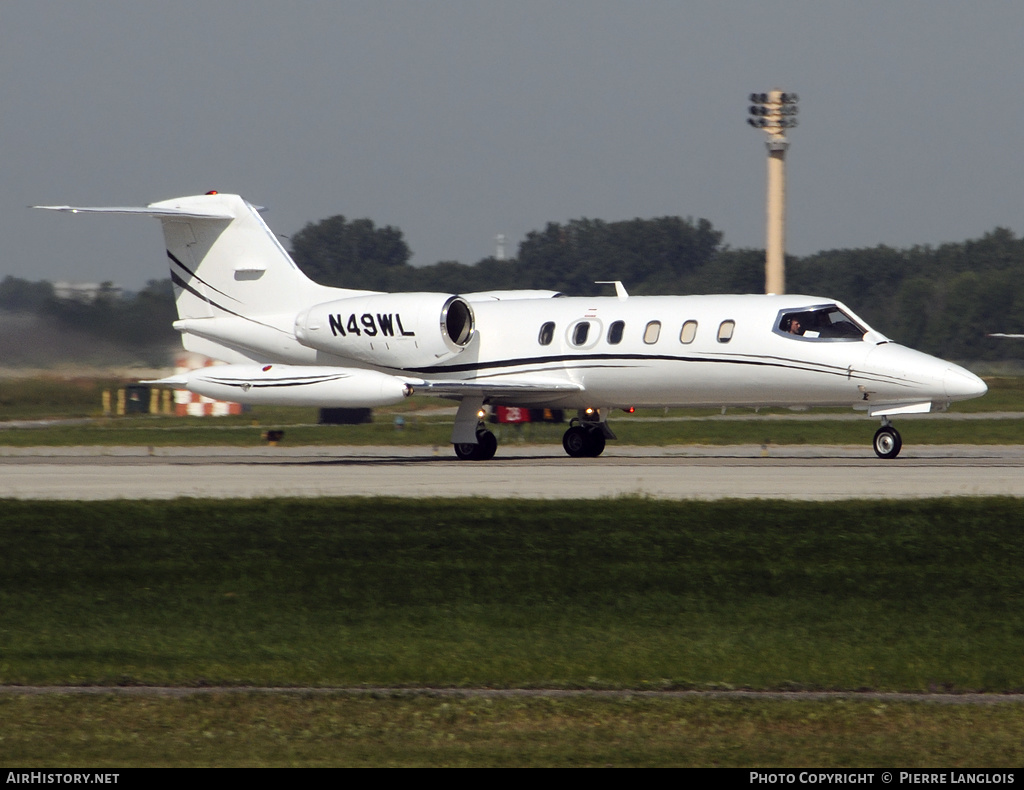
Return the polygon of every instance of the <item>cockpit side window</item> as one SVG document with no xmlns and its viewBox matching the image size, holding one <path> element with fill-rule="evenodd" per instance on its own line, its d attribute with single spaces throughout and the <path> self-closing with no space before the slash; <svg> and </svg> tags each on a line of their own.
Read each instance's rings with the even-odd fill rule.
<svg viewBox="0 0 1024 790">
<path fill-rule="evenodd" d="M 861 340 L 867 330 L 848 314 L 835 305 L 833 305 L 781 312 L 774 332 L 790 337 L 814 340 L 840 341 L 845 340 Z"/>
</svg>

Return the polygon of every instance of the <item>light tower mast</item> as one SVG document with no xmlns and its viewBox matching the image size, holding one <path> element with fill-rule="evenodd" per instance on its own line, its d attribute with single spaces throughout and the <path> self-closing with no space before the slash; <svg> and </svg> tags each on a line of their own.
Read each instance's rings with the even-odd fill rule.
<svg viewBox="0 0 1024 790">
<path fill-rule="evenodd" d="M 797 126 L 798 96 L 794 93 L 787 93 L 776 89 L 766 93 L 751 93 L 748 124 L 764 131 L 768 137 L 766 144 L 768 152 L 767 205 L 765 293 L 785 294 L 785 199 L 786 195 L 785 154 L 789 145 L 786 135 L 786 130 Z"/>
</svg>

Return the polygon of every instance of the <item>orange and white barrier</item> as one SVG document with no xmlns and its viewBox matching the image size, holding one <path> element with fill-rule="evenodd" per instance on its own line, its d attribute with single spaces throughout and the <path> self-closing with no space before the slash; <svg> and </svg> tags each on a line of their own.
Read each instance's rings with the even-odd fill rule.
<svg viewBox="0 0 1024 790">
<path fill-rule="evenodd" d="M 220 401 L 185 390 L 174 390 L 175 415 L 180 416 L 221 416 L 242 414 L 243 406 L 235 402 Z M 182 374 L 201 367 L 209 367 L 219 364 L 214 360 L 204 356 L 189 354 L 176 358 L 175 375 Z"/>
</svg>

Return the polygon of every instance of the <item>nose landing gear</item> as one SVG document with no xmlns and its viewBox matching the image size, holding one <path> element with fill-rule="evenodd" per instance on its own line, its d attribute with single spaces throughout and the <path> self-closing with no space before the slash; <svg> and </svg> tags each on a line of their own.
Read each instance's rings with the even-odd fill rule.
<svg viewBox="0 0 1024 790">
<path fill-rule="evenodd" d="M 873 446 L 874 451 L 879 458 L 890 459 L 896 458 L 899 454 L 902 447 L 902 439 L 899 433 L 887 418 L 883 418 L 882 425 L 874 435 Z"/>
</svg>

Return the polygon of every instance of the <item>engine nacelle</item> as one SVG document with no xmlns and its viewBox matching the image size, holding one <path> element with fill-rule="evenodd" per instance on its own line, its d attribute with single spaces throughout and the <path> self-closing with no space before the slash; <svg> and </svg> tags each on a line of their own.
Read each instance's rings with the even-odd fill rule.
<svg viewBox="0 0 1024 790">
<path fill-rule="evenodd" d="M 191 371 L 183 377 L 157 382 L 185 388 L 192 392 L 218 400 L 261 405 L 313 406 L 327 408 L 370 408 L 398 403 L 413 392 L 411 384 L 400 378 L 375 371 L 340 367 L 240 364 L 211 366 Z"/>
<path fill-rule="evenodd" d="M 303 345 L 339 356 L 381 366 L 399 368 L 431 366 L 461 353 L 471 341 L 474 333 L 474 314 L 468 302 L 460 296 L 432 293 L 394 293 L 354 297 L 316 305 L 299 314 L 295 322 L 295 337 Z"/>
</svg>

